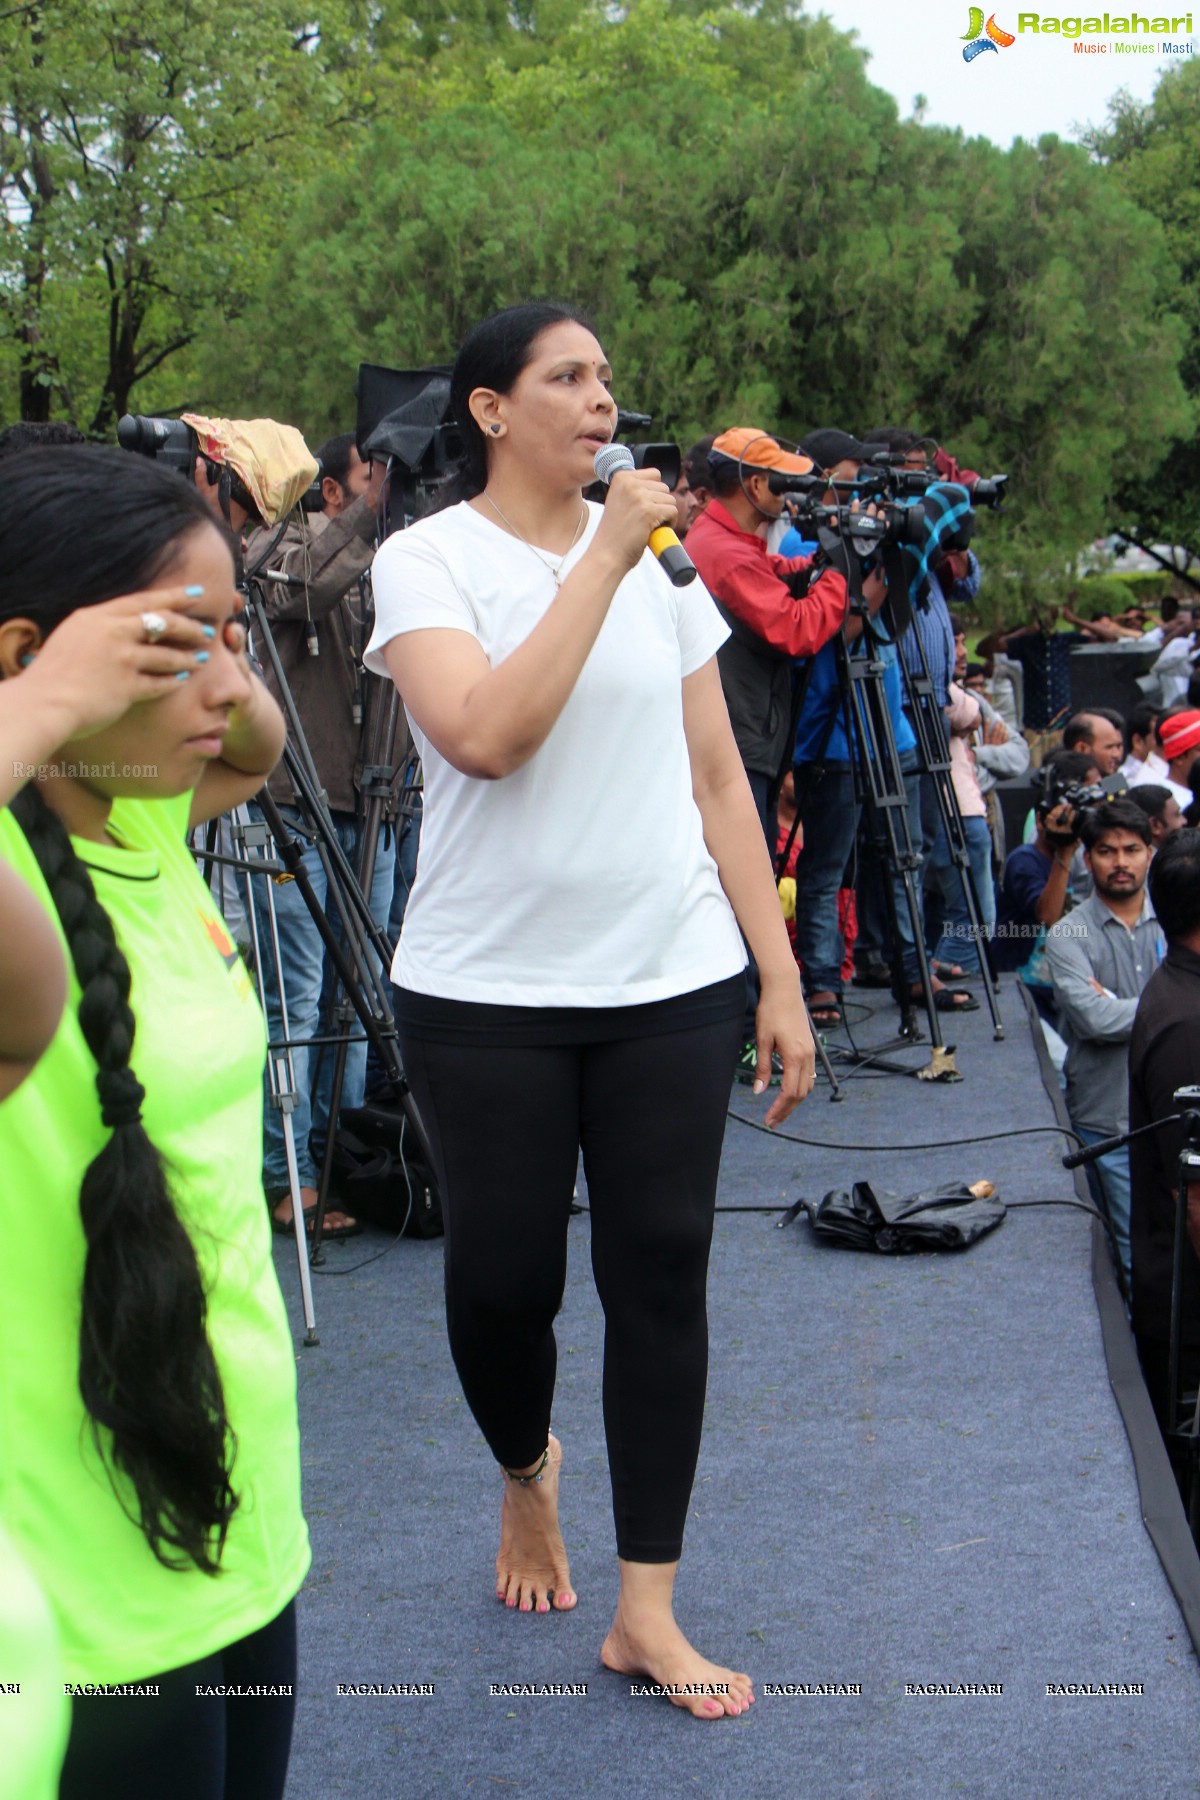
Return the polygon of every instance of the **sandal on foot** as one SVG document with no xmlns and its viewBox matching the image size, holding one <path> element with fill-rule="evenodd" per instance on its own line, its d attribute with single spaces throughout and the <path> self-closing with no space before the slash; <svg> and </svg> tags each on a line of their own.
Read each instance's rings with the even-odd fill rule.
<svg viewBox="0 0 1200 1800">
<path fill-rule="evenodd" d="M 840 997 L 827 990 L 828 998 L 823 998 L 819 995 L 805 998 L 811 1024 L 819 1029 L 832 1029 L 844 1023 L 844 1012 Z"/>
<path fill-rule="evenodd" d="M 344 1224 L 333 1226 L 326 1225 L 322 1231 L 322 1241 L 339 1241 L 360 1235 L 364 1229 L 362 1221 L 347 1215 L 341 1215 L 345 1220 Z M 293 1218 L 280 1219 L 271 1207 L 270 1214 L 272 1230 L 274 1234 L 289 1236 L 294 1234 Z M 316 1209 L 314 1205 L 304 1208 L 303 1213 L 306 1235 L 312 1238 Z M 326 1217 L 339 1216 L 339 1208 L 327 1208 Z"/>
<path fill-rule="evenodd" d="M 943 987 L 935 991 L 933 996 L 934 1006 L 937 1011 L 947 1013 L 967 1013 L 979 1009 L 979 1002 L 967 989 Z"/>
</svg>

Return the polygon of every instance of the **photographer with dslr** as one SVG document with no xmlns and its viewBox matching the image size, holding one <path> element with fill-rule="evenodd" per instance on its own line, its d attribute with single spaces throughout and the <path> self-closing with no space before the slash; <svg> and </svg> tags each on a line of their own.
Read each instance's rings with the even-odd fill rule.
<svg viewBox="0 0 1200 1800">
<path fill-rule="evenodd" d="M 360 584 L 374 556 L 375 510 L 385 465 L 362 462 L 349 433 L 320 446 L 323 512 L 293 516 L 281 538 L 266 525 L 252 533 L 245 552 L 251 579 L 261 561 L 263 604 L 280 662 L 323 788 L 336 835 L 353 866 L 361 856 L 358 781 L 361 770 L 365 682 L 360 665 L 371 626 Z M 320 934 L 295 880 L 275 884 L 273 891 L 290 1038 L 303 1041 L 318 1034 L 323 992 L 328 992 L 330 973 Z M 318 1165 L 327 1131 L 337 1126 L 329 1117 L 335 1059 L 331 1045 L 316 1054 L 300 1043 L 292 1052 L 298 1098 L 293 1117 L 301 1198 L 306 1215 L 316 1207 Z M 264 1180 L 277 1229 L 290 1230 L 292 1210 L 281 1112 L 268 1103 L 264 1131 Z M 392 897 L 396 847 L 389 827 L 382 830 L 368 899 L 374 919 L 386 926 Z M 341 1101 L 350 1108 L 362 1104 L 366 1074 L 366 1043 L 350 1042 Z M 282 767 L 268 783 L 268 791 L 293 829 L 303 822 L 289 777 Z M 267 956 L 263 972 L 272 1037 L 282 1036 L 273 958 Z M 307 846 L 304 860 L 318 898 L 325 903 L 324 872 L 316 845 Z M 331 1209 L 326 1215 L 325 1236 L 347 1236 L 358 1227 L 346 1214 Z M 252 884 L 262 942 L 271 942 L 264 883 Z M 263 659 L 268 687 L 275 687 L 274 669 Z"/>
<path fill-rule="evenodd" d="M 1035 810 L 1035 834 L 1032 842 L 1018 846 L 1007 858 L 998 896 L 994 949 L 997 968 L 1003 971 L 1018 970 L 1031 990 L 1044 990 L 1042 998 L 1047 1009 L 1051 1003 L 1040 951 L 1046 931 L 1061 919 L 1069 906 L 1072 859 L 1081 837 L 1077 809 L 1080 793 L 1099 781 L 1099 771 L 1091 758 L 1078 752 L 1058 751 L 1043 766 L 1043 795 Z"/>
<path fill-rule="evenodd" d="M 1145 884 L 1151 857 L 1149 821 L 1143 811 L 1126 799 L 1086 805 L 1077 824 L 1094 891 L 1047 933 L 1044 959 L 1067 1048 L 1065 1068 L 1067 1106 L 1073 1128 L 1086 1144 L 1121 1134 L 1128 1126 L 1127 1048 L 1138 1002 L 1161 957 L 1161 937 Z M 1122 1146 L 1086 1166 L 1094 1197 L 1109 1219 L 1126 1289 L 1130 1278 L 1130 1184 L 1128 1147 Z"/>
</svg>

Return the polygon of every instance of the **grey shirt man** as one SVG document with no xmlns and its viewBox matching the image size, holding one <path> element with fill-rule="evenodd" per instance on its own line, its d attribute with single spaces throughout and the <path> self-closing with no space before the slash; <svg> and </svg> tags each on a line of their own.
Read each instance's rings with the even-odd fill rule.
<svg viewBox="0 0 1200 1800">
<path fill-rule="evenodd" d="M 1076 1127 L 1113 1135 L 1128 1129 L 1128 1044 L 1140 995 L 1159 965 L 1164 942 L 1147 893 L 1144 897 L 1141 915 L 1132 930 L 1123 923 L 1099 895 L 1093 894 L 1051 929 L 1046 938 L 1046 958 L 1068 1048 L 1065 1068 L 1069 1116 Z M 1099 994 L 1091 982 L 1098 982 L 1107 992 Z"/>
</svg>

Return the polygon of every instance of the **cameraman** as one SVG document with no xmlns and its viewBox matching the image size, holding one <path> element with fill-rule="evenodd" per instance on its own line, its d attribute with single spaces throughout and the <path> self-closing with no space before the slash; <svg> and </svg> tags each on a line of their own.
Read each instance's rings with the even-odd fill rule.
<svg viewBox="0 0 1200 1800">
<path fill-rule="evenodd" d="M 792 659 L 816 653 L 843 627 L 848 603 L 845 579 L 835 568 L 816 569 L 813 559 L 772 555 L 765 544 L 769 526 L 783 513 L 784 498 L 769 491 L 771 470 L 798 475 L 811 473 L 811 460 L 785 452 L 773 437 L 759 429 L 742 427 L 716 435 L 707 458 L 712 498 L 689 526 L 687 550 L 732 634 L 716 657 L 730 718 L 769 846 L 774 847 L 775 829 L 769 815 L 769 794 L 785 760 L 792 715 Z M 849 630 L 862 629 L 855 619 Z"/>
<path fill-rule="evenodd" d="M 1151 858 L 1149 821 L 1143 811 L 1126 799 L 1086 806 L 1078 824 L 1094 892 L 1046 935 L 1045 958 L 1067 1050 L 1065 1065 L 1067 1106 L 1072 1125 L 1085 1144 L 1122 1133 L 1128 1126 L 1128 1073 L 1126 1052 L 1139 999 L 1161 958 L 1161 937 L 1145 884 Z M 1109 1220 L 1126 1290 L 1130 1276 L 1129 1216 L 1130 1188 L 1128 1148 L 1121 1146 L 1087 1167 L 1094 1196 Z"/>
<path fill-rule="evenodd" d="M 1099 771 L 1091 758 L 1078 752 L 1058 751 L 1044 764 L 1044 794 L 1035 810 L 1035 833 L 1032 842 L 1018 846 L 1007 858 L 998 897 L 995 954 L 997 968 L 1006 971 L 1018 970 L 1031 989 L 1049 989 L 1038 953 L 1044 933 L 1062 918 L 1070 901 L 1071 863 L 1081 835 L 1076 810 L 1063 795 L 1066 791 L 1090 786 L 1099 780 Z"/>
<path fill-rule="evenodd" d="M 290 581 L 260 580 L 264 607 L 281 665 L 324 791 L 335 833 L 353 867 L 361 866 L 358 781 L 360 776 L 366 683 L 377 680 L 362 673 L 362 653 L 371 629 L 359 583 L 374 558 L 377 501 L 385 466 L 361 461 L 349 433 L 320 446 L 323 511 L 292 518 L 279 540 L 272 528 L 260 527 L 250 536 L 246 554 L 249 577 L 279 571 Z M 319 932 L 294 880 L 273 886 L 290 1038 L 301 1041 L 318 1034 L 322 996 L 333 984 Z M 335 1056 L 332 1045 L 312 1056 L 305 1047 L 292 1050 L 298 1100 L 293 1116 L 301 1195 L 306 1214 L 316 1206 L 317 1164 L 328 1129 Z M 268 1104 L 264 1124 L 264 1181 L 277 1229 L 291 1229 L 291 1201 L 281 1112 Z M 388 921 L 395 867 L 395 842 L 386 826 L 381 830 L 369 900 L 372 915 L 381 925 Z M 350 1042 L 341 1101 L 350 1108 L 362 1103 L 366 1064 L 366 1042 Z M 304 824 L 283 765 L 267 785 L 289 826 Z M 326 904 L 325 875 L 316 847 L 309 845 L 303 859 L 320 903 Z M 267 957 L 264 975 L 273 1037 L 281 1035 L 273 960 Z M 262 941 L 270 941 L 263 883 L 252 885 Z M 345 1214 L 326 1214 L 327 1235 L 345 1235 L 358 1227 Z M 266 683 L 276 692 L 275 672 L 264 659 Z"/>
</svg>

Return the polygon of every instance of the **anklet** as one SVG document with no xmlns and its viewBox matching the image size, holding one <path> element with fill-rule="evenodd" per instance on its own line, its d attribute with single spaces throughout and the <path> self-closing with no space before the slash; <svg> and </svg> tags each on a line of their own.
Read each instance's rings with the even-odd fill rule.
<svg viewBox="0 0 1200 1800">
<path fill-rule="evenodd" d="M 543 1472 L 548 1462 L 549 1452 L 548 1445 L 537 1467 L 529 1473 L 524 1475 L 519 1475 L 501 1465 L 503 1474 L 505 1478 L 523 1487 L 533 1482 L 541 1484 L 543 1480 Z"/>
</svg>

